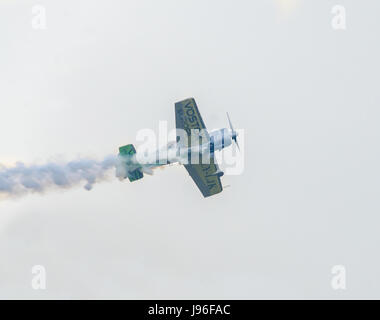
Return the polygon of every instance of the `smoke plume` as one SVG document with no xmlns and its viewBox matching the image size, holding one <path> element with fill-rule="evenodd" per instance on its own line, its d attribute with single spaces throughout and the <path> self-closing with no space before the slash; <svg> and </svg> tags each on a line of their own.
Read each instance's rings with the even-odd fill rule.
<svg viewBox="0 0 380 320">
<path fill-rule="evenodd" d="M 66 163 L 50 162 L 43 165 L 26 165 L 20 162 L 12 167 L 7 167 L 0 165 L 0 195 L 11 196 L 15 196 L 33 192 L 37 192 L 41 193 L 55 187 L 68 188 L 83 183 L 86 190 L 91 190 L 94 184 L 107 178 L 109 170 L 113 168 L 117 165 L 118 160 L 117 156 L 106 156 L 103 160 L 99 161 L 91 159 L 80 159 Z"/>
</svg>

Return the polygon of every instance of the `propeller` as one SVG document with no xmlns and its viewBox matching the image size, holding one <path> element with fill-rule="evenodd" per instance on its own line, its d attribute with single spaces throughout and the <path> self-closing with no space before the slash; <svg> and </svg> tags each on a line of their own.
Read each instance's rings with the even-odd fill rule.
<svg viewBox="0 0 380 320">
<path fill-rule="evenodd" d="M 240 152 L 240 149 L 237 139 L 238 134 L 234 129 L 230 118 L 228 113 L 227 111 L 227 116 L 230 128 L 232 132 L 232 138 L 235 142 Z"/>
</svg>

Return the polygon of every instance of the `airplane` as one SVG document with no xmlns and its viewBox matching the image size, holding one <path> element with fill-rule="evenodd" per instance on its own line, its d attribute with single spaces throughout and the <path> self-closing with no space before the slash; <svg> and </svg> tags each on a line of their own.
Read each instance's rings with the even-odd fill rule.
<svg viewBox="0 0 380 320">
<path fill-rule="evenodd" d="M 189 98 L 175 103 L 175 109 L 176 131 L 177 138 L 175 142 L 169 142 L 163 149 L 153 150 L 149 155 L 136 153 L 135 147 L 131 144 L 120 147 L 118 156 L 119 162 L 116 168 L 116 176 L 123 180 L 127 178 L 132 182 L 142 179 L 145 173 L 151 175 L 153 174 L 153 169 L 157 167 L 178 163 L 184 166 L 204 197 L 209 197 L 220 193 L 223 189 L 220 178 L 225 174 L 219 167 L 214 156 L 215 151 L 219 151 L 231 145 L 234 140 L 239 150 L 239 145 L 237 140 L 238 134 L 233 127 L 228 112 L 227 116 L 230 128 L 224 128 L 208 132 L 194 98 Z"/>
</svg>

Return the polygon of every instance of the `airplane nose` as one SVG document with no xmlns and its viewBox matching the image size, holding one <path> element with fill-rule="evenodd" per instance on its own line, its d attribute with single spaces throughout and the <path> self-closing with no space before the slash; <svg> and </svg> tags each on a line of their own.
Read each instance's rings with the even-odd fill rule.
<svg viewBox="0 0 380 320">
<path fill-rule="evenodd" d="M 230 127 L 231 132 L 231 136 L 232 140 L 234 140 L 239 150 L 240 150 L 239 145 L 237 139 L 238 134 L 234 129 L 233 127 L 229 116 L 227 112 L 227 116 Z"/>
</svg>

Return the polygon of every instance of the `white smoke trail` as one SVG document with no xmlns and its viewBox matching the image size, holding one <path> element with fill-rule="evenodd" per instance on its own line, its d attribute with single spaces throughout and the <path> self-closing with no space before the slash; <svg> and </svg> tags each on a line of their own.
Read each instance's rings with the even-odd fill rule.
<svg viewBox="0 0 380 320">
<path fill-rule="evenodd" d="M 118 162 L 118 157 L 112 155 L 106 157 L 102 160 L 98 161 L 91 159 L 81 159 L 65 163 L 58 163 L 52 162 L 42 165 L 33 165 L 27 166 L 23 163 L 19 162 L 13 167 L 5 167 L 0 165 L 0 196 L 15 196 L 33 192 L 37 192 L 41 193 L 53 187 L 68 188 L 77 185 L 81 183 L 85 183 L 84 188 L 90 191 L 95 183 L 104 180 L 108 177 L 108 171 L 116 166 Z"/>
</svg>

